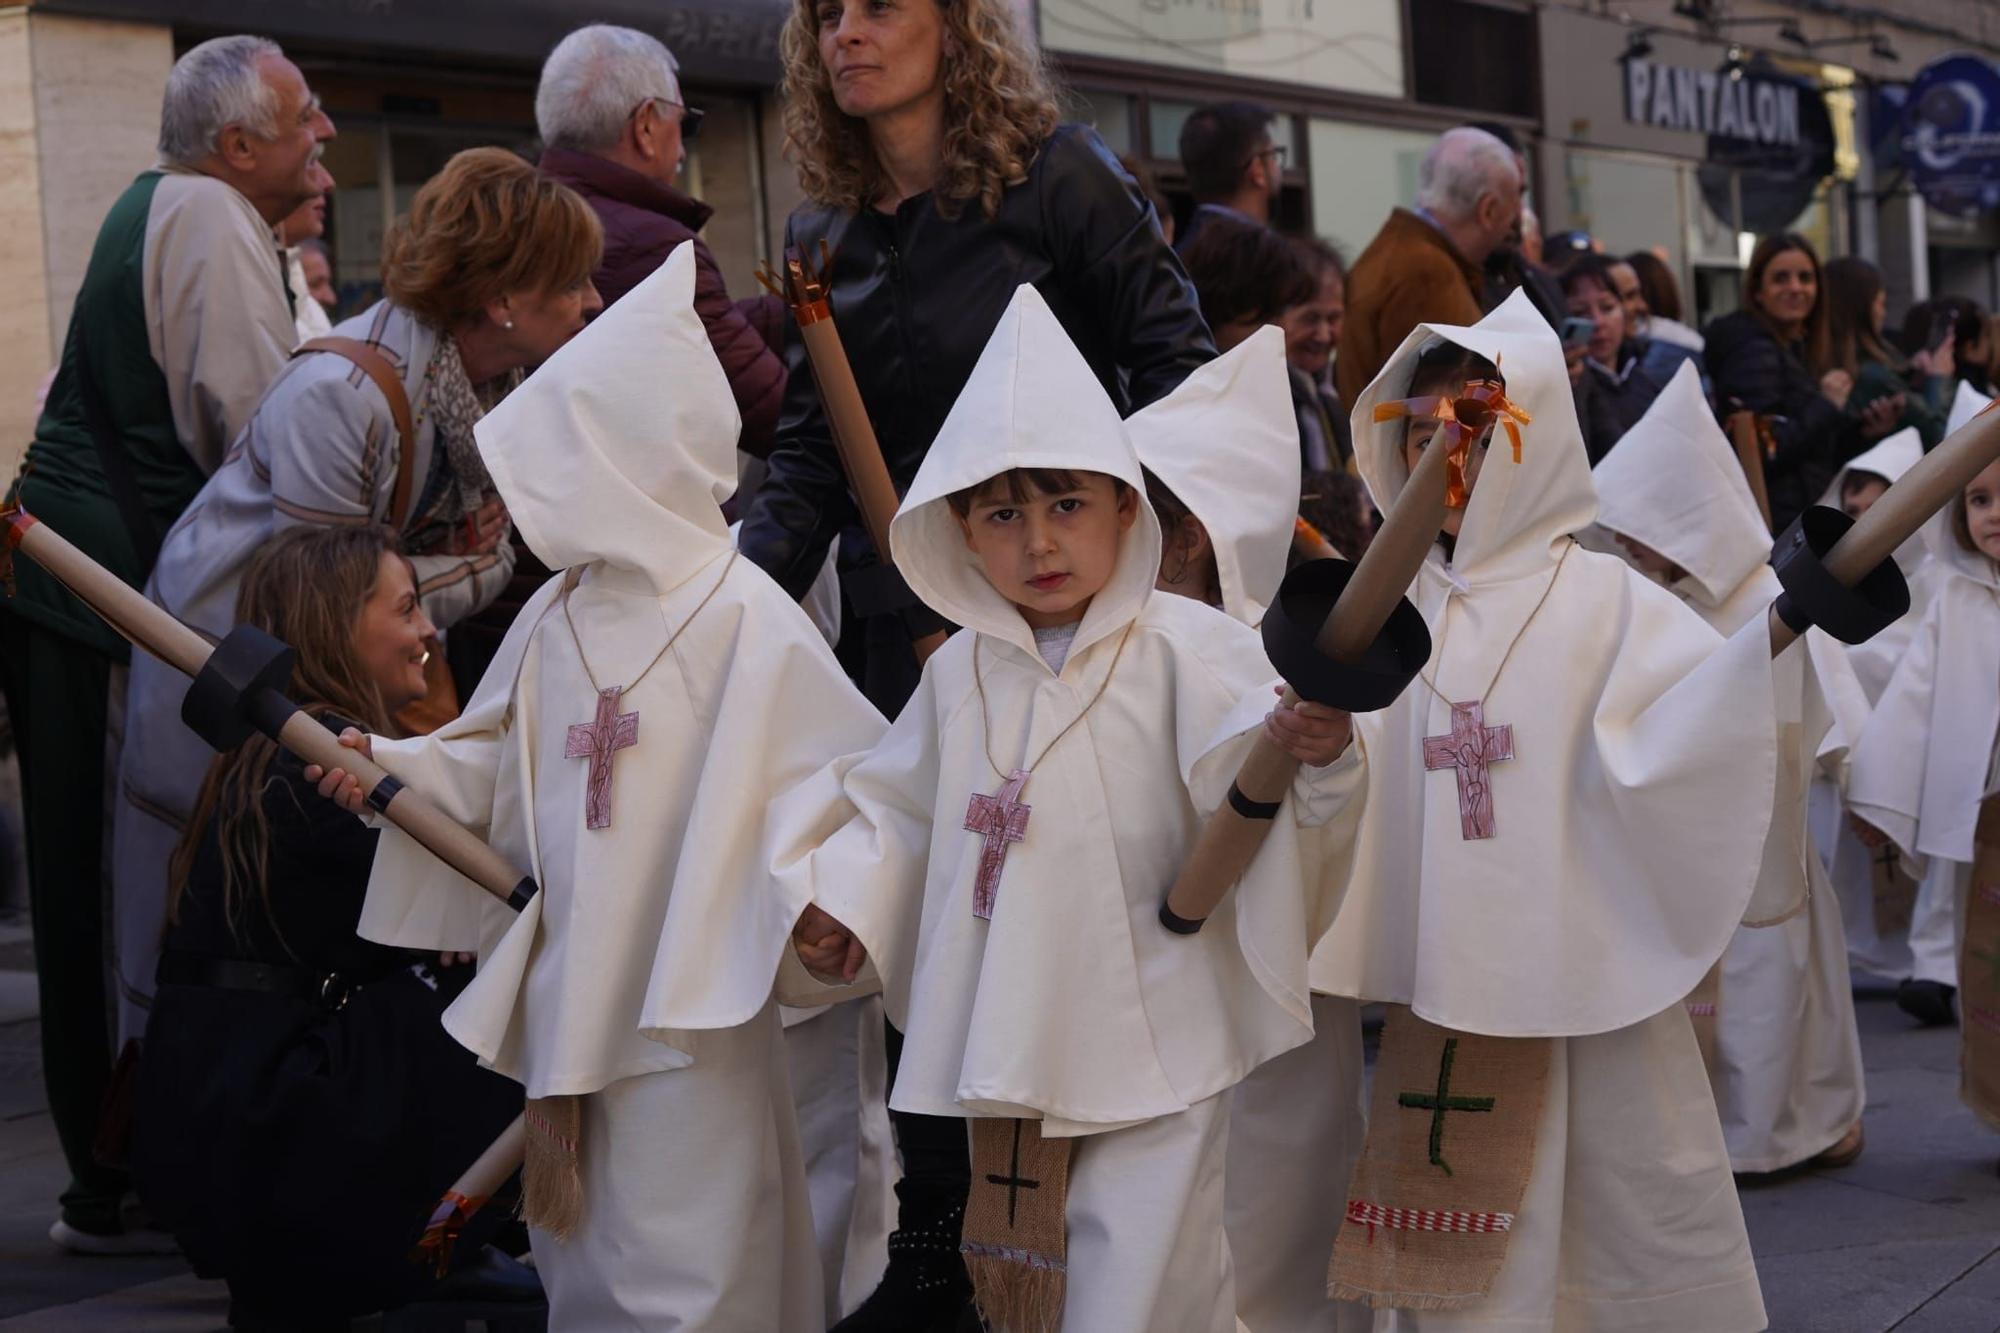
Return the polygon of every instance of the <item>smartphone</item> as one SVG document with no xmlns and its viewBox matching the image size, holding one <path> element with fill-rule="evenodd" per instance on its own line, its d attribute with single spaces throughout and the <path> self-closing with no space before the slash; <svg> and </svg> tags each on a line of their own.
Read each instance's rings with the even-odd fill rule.
<svg viewBox="0 0 2000 1333">
<path fill-rule="evenodd" d="M 1956 323 L 1956 311 L 1946 308 L 1938 311 L 1933 317 L 1926 345 L 1927 350 L 1933 353 L 1937 352 L 1954 330 Z"/>
<path fill-rule="evenodd" d="M 1578 316 L 1568 316 L 1563 322 L 1560 328 L 1561 343 L 1566 347 L 1573 347 L 1587 344 L 1594 336 L 1598 322 L 1593 318 Z"/>
</svg>

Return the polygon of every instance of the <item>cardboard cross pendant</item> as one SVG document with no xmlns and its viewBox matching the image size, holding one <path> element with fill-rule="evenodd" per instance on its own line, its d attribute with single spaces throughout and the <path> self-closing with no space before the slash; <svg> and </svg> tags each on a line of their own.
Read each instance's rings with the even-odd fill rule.
<svg viewBox="0 0 2000 1333">
<path fill-rule="evenodd" d="M 990 920 L 1009 844 L 1023 841 L 1031 807 L 1019 801 L 1019 795 L 1029 776 L 1028 771 L 1017 769 L 1010 774 L 998 794 L 975 793 L 970 799 L 964 828 L 982 836 L 983 842 L 974 888 L 973 913 L 979 919 Z"/>
<path fill-rule="evenodd" d="M 565 757 L 589 759 L 586 789 L 586 828 L 601 829 L 609 826 L 612 765 L 616 751 L 637 744 L 638 712 L 617 713 L 623 687 L 614 686 L 599 691 L 594 722 L 586 724 L 573 724 L 568 728 Z"/>
<path fill-rule="evenodd" d="M 1492 838 L 1495 832 L 1495 814 L 1488 770 L 1489 763 L 1515 758 L 1511 725 L 1484 726 L 1482 702 L 1453 702 L 1451 706 L 1450 734 L 1423 738 L 1424 757 L 1427 770 L 1455 769 L 1463 840 Z"/>
</svg>

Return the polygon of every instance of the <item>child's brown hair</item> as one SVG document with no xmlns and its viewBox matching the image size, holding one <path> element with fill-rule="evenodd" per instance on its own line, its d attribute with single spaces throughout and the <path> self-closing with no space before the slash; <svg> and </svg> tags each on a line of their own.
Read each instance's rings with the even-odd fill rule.
<svg viewBox="0 0 2000 1333">
<path fill-rule="evenodd" d="M 947 501 L 954 513 L 961 518 L 967 517 L 973 504 L 996 493 L 1003 493 L 1010 504 L 1023 504 L 1037 495 L 1059 495 L 1083 488 L 1087 474 L 1086 470 L 1059 468 L 1012 468 L 974 486 L 952 493 Z M 1112 477 L 1117 498 L 1121 500 L 1130 488 L 1122 479 Z"/>
</svg>

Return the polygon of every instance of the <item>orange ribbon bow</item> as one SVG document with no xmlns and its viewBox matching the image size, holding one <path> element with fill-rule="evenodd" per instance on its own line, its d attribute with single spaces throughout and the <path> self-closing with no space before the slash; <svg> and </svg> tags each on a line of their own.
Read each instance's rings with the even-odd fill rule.
<svg viewBox="0 0 2000 1333">
<path fill-rule="evenodd" d="M 1435 418 L 1443 428 L 1445 445 L 1450 454 L 1447 465 L 1447 506 L 1462 510 L 1469 501 L 1469 487 L 1465 479 L 1465 460 L 1471 447 L 1497 423 L 1507 432 L 1515 464 L 1522 462 L 1522 438 L 1519 427 L 1531 423 L 1530 415 L 1505 397 L 1503 384 L 1490 380 L 1470 380 L 1460 396 L 1428 396 L 1377 404 L 1372 418 L 1378 423 L 1413 417 Z"/>
</svg>

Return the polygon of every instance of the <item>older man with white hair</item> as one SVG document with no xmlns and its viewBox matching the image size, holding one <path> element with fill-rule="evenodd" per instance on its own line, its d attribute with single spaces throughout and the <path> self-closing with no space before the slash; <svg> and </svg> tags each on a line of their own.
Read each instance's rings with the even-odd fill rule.
<svg viewBox="0 0 2000 1333">
<path fill-rule="evenodd" d="M 1423 322 L 1468 326 L 1480 321 L 1485 260 L 1510 239 L 1520 217 L 1524 181 L 1518 157 L 1492 133 L 1462 126 L 1440 136 L 1421 163 L 1416 210 L 1396 209 L 1348 273 L 1346 314 L 1335 368 L 1341 400 L 1354 403 L 1412 329 Z"/>
<path fill-rule="evenodd" d="M 606 234 L 603 260 L 593 280 L 607 307 L 649 275 L 682 243 L 694 243 L 697 263 L 696 307 L 727 376 L 743 420 L 739 448 L 761 458 L 771 447 L 786 377 L 782 356 L 783 308 L 773 297 L 732 300 L 714 256 L 699 236 L 714 210 L 675 187 L 689 141 L 698 133 L 703 113 L 684 102 L 674 57 L 660 41 L 636 29 L 592 24 L 569 34 L 549 53 L 535 98 L 538 127 L 545 146 L 540 168 L 580 193 L 598 214 Z"/>
<path fill-rule="evenodd" d="M 124 190 L 101 225 L 76 301 L 60 362 L 13 498 L 135 587 L 143 586 L 164 535 L 215 468 L 293 347 L 293 317 L 273 228 L 316 191 L 308 176 L 333 128 L 299 71 L 274 42 L 236 35 L 207 41 L 184 53 L 169 75 L 163 102 L 158 162 Z M 17 566 L 18 591 L 0 613 L 0 673 L 21 767 L 45 1077 L 51 1111 L 72 1177 L 50 1237 L 63 1248 L 95 1254 L 160 1248 L 159 1238 L 126 1230 L 120 1215 L 127 1177 L 96 1163 L 92 1146 L 113 1064 L 104 967 L 103 872 L 106 761 L 114 700 L 123 701 L 126 645 L 56 581 L 25 560 Z"/>
</svg>

